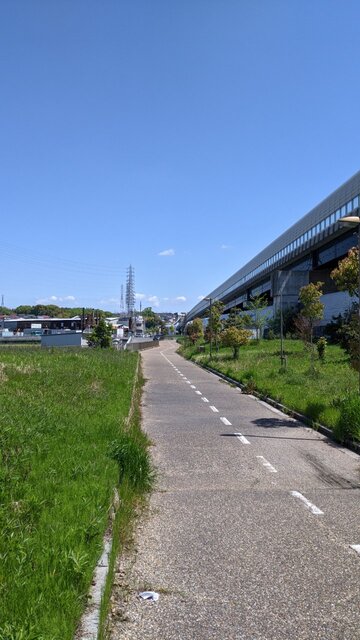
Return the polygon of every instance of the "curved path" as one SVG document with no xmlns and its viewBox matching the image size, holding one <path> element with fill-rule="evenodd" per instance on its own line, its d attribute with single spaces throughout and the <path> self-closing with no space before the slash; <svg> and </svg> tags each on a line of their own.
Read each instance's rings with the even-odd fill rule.
<svg viewBox="0 0 360 640">
<path fill-rule="evenodd" d="M 246 395 L 176 354 L 176 344 L 169 342 L 142 354 L 144 373 L 147 380 L 143 400 L 143 425 L 154 444 L 153 455 L 160 474 L 158 486 L 151 499 L 149 513 L 142 520 L 136 533 L 136 554 L 119 560 L 112 603 L 111 640 L 320 640 L 360 640 L 360 459 L 358 455 L 335 445 L 322 436 L 252 397 Z M 138 592 L 152 589 L 161 595 L 157 603 L 139 600 Z"/>
</svg>

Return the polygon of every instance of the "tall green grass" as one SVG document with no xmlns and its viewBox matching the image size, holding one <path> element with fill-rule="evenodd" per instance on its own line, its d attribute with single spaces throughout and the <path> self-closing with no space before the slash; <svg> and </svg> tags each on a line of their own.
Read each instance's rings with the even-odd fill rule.
<svg viewBox="0 0 360 640">
<path fill-rule="evenodd" d="M 94 567 L 101 551 L 103 534 L 108 524 L 108 514 L 113 488 L 119 482 L 119 468 L 110 448 L 128 428 L 126 420 L 130 408 L 138 355 L 108 350 L 61 350 L 45 351 L 34 348 L 17 350 L 8 348 L 0 352 L 0 635 L 1 640 L 66 640 L 72 638 L 85 603 Z"/>
<path fill-rule="evenodd" d="M 245 385 L 248 392 L 256 391 L 272 398 L 290 408 L 305 415 L 314 422 L 323 424 L 333 429 L 337 423 L 342 403 L 349 393 L 358 390 L 358 375 L 350 366 L 348 356 L 337 345 L 327 345 L 325 361 L 315 360 L 315 369 L 311 367 L 309 353 L 300 340 L 288 340 L 284 341 L 287 360 L 286 370 L 280 366 L 280 344 L 278 340 L 263 340 L 259 342 L 253 341 L 248 345 L 240 348 L 239 358 L 234 360 L 230 349 L 221 348 L 210 360 L 209 353 L 198 353 L 197 347 L 182 346 L 179 351 L 187 357 L 206 364 Z"/>
</svg>

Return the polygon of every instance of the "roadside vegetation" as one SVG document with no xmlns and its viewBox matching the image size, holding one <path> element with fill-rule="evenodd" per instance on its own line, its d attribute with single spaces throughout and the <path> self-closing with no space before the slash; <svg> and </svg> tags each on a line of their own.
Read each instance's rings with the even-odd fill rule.
<svg viewBox="0 0 360 640">
<path fill-rule="evenodd" d="M 139 397 L 132 406 L 132 397 L 140 393 L 139 384 L 135 384 L 138 361 L 137 354 L 106 349 L 68 350 L 12 349 L 8 348 L 0 351 L 0 418 L 1 424 L 0 499 L 0 636 L 1 640 L 72 640 L 79 619 L 85 606 L 94 568 L 101 553 L 103 536 L 109 524 L 109 511 L 115 486 L 119 488 L 120 506 L 115 526 L 118 531 L 120 520 L 127 525 L 136 504 L 151 486 L 153 475 L 149 461 L 147 437 L 140 431 Z"/>
<path fill-rule="evenodd" d="M 315 330 L 324 313 L 324 306 L 321 302 L 323 282 L 309 283 L 300 289 L 298 307 L 281 310 L 271 319 L 266 318 L 266 301 L 260 296 L 254 297 L 240 309 L 233 308 L 225 316 L 222 302 L 211 301 L 205 330 L 201 318 L 196 318 L 187 325 L 187 333 L 179 350 L 184 356 L 216 370 L 241 383 L 247 392 L 255 392 L 278 401 L 289 409 L 305 415 L 314 425 L 322 424 L 333 430 L 334 435 L 340 442 L 353 441 L 360 442 L 360 393 L 359 385 L 360 349 L 359 302 L 355 301 L 347 313 L 333 318 L 332 322 L 325 327 L 324 335 L 316 336 Z M 359 299 L 359 258 L 357 249 L 351 249 L 330 275 L 338 287 Z M 265 327 L 267 340 L 262 339 Z"/>
<path fill-rule="evenodd" d="M 325 362 L 317 356 L 312 367 L 309 360 L 309 352 L 301 340 L 284 340 L 284 351 L 287 362 L 286 368 L 282 367 L 280 361 L 280 341 L 275 339 L 258 341 L 252 340 L 246 345 L 240 347 L 239 357 L 234 360 L 232 347 L 221 347 L 210 360 L 209 345 L 194 345 L 183 343 L 179 350 L 183 355 L 201 364 L 207 365 L 243 384 L 248 394 L 256 391 L 281 403 L 290 409 L 302 413 L 314 421 L 332 428 L 336 426 L 340 413 L 341 404 L 351 391 L 357 392 L 358 374 L 350 367 L 348 356 L 336 345 L 327 345 Z M 199 352 L 199 347 L 205 349 Z"/>
</svg>

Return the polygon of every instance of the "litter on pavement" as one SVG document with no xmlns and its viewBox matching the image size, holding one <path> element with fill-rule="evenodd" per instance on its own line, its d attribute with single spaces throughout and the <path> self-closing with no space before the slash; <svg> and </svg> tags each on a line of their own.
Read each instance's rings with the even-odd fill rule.
<svg viewBox="0 0 360 640">
<path fill-rule="evenodd" d="M 138 594 L 142 599 L 146 600 L 150 600 L 154 602 L 158 601 L 159 597 L 159 594 L 153 591 L 145 591 Z"/>
</svg>

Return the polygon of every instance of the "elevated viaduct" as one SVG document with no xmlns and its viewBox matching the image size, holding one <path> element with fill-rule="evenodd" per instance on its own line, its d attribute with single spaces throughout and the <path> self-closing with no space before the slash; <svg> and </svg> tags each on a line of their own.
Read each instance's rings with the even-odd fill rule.
<svg viewBox="0 0 360 640">
<path fill-rule="evenodd" d="M 225 281 L 207 295 L 213 302 L 218 300 L 224 303 L 224 313 L 230 312 L 230 308 L 245 309 L 247 301 L 258 295 L 265 295 L 269 309 L 274 315 L 282 303 L 283 307 L 297 305 L 300 288 L 310 282 L 324 281 L 322 302 L 325 306 L 324 324 L 329 322 L 334 314 L 341 313 L 349 307 L 351 300 L 347 293 L 338 291 L 330 276 L 332 270 L 342 258 L 346 256 L 350 248 L 357 245 L 357 229 L 347 228 L 339 222 L 340 218 L 350 214 L 359 207 L 360 187 L 360 171 L 359 171 L 276 239 L 251 260 Z M 205 316 L 208 312 L 210 301 L 203 299 L 187 313 L 186 322 Z"/>
</svg>

